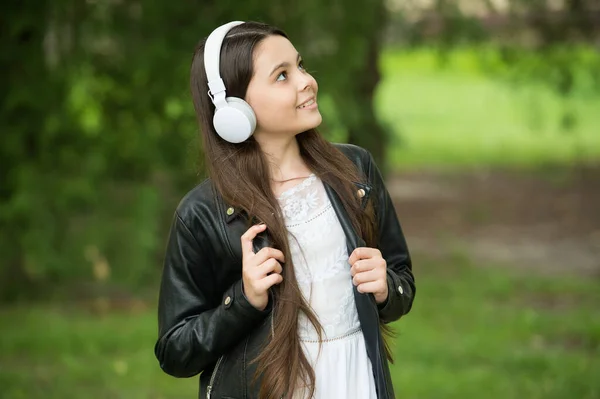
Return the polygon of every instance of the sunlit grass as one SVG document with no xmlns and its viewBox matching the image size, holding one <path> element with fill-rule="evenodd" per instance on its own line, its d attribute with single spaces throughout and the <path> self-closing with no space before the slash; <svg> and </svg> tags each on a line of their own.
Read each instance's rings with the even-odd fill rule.
<svg viewBox="0 0 600 399">
<path fill-rule="evenodd" d="M 574 277 L 530 277 L 499 269 L 471 267 L 465 260 L 455 259 L 443 263 L 419 260 L 418 293 L 412 313 L 395 325 L 399 334 L 394 346 L 396 362 L 391 371 L 399 398 L 579 398 L 597 398 L 600 393 L 600 383 L 595 373 L 600 367 L 600 295 L 596 282 Z M 3 326 L 0 343 L 0 384 L 3 398 L 124 398 L 194 398 L 197 394 L 197 379 L 175 379 L 162 373 L 152 353 L 157 331 L 154 308 L 133 314 L 111 313 L 101 316 L 86 312 L 75 306 L 40 305 L 0 310 L 0 322 Z"/>
<path fill-rule="evenodd" d="M 493 79 L 478 66 L 474 50 L 462 50 L 450 55 L 448 63 L 443 67 L 434 52 L 425 50 L 410 52 L 388 50 L 382 55 L 381 64 L 383 78 L 376 96 L 376 108 L 381 119 L 393 129 L 397 144 L 390 147 L 391 160 L 397 166 L 474 165 L 527 166 L 552 163 L 587 162 L 600 159 L 600 95 L 592 96 L 588 94 L 562 99 L 545 86 L 533 83 L 516 85 L 500 79 Z M 570 131 L 563 129 L 561 122 L 566 108 L 575 114 L 575 123 Z"/>
<path fill-rule="evenodd" d="M 597 306 L 600 298 L 596 283 L 583 278 L 537 277 L 490 267 L 476 268 L 460 263 L 419 263 L 418 283 L 419 295 L 413 312 L 399 328 L 401 333 L 396 345 L 396 364 L 394 368 L 394 381 L 402 398 L 594 398 L 600 394 L 600 382 L 593 377 L 600 366 L 600 311 Z"/>
</svg>

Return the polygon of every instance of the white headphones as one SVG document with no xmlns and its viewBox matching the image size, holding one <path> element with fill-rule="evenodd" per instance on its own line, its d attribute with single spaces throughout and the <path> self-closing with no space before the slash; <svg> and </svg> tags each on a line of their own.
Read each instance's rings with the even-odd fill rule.
<svg viewBox="0 0 600 399">
<path fill-rule="evenodd" d="M 234 21 L 223 25 L 215 29 L 206 40 L 204 54 L 204 63 L 207 76 L 209 90 L 208 94 L 216 108 L 213 120 L 213 126 L 220 137 L 231 143 L 240 143 L 248 139 L 253 133 L 256 127 L 256 117 L 250 105 L 242 99 L 234 97 L 226 97 L 226 89 L 223 80 L 221 79 L 219 67 L 220 63 L 220 55 L 222 43 L 228 31 L 232 28 L 243 23 L 242 21 Z"/>
</svg>

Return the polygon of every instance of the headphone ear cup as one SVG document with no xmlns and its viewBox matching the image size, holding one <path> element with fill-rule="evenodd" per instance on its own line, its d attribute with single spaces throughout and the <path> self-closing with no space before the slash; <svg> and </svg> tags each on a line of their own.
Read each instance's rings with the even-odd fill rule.
<svg viewBox="0 0 600 399">
<path fill-rule="evenodd" d="M 233 97 L 226 98 L 228 106 L 216 110 L 213 119 L 213 124 L 217 133 L 225 140 L 232 143 L 240 143 L 248 139 L 253 133 L 256 127 L 256 118 L 254 112 L 248 103 L 241 99 Z"/>
<path fill-rule="evenodd" d="M 250 124 L 250 131 L 251 129 L 250 136 L 255 132 L 257 122 L 255 114 L 251 106 L 245 101 L 239 98 L 235 97 L 227 97 L 226 100 L 230 106 L 238 110 L 244 114 L 248 120 Z"/>
</svg>

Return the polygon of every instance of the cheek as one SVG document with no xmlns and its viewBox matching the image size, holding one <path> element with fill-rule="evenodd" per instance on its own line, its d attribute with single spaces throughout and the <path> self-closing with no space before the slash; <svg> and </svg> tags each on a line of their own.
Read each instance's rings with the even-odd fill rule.
<svg viewBox="0 0 600 399">
<path fill-rule="evenodd" d="M 266 90 L 261 94 L 253 97 L 250 103 L 258 119 L 271 119 L 276 118 L 284 113 L 288 113 L 295 110 L 296 100 L 295 96 L 291 95 L 283 91 L 273 91 L 275 90 L 267 91 Z"/>
<path fill-rule="evenodd" d="M 258 100 L 253 98 L 252 100 L 248 99 L 247 101 L 252 108 L 257 118 L 261 118 L 260 117 L 263 113 L 263 109 L 267 109 L 267 107 L 263 103 L 265 102 L 258 99 Z"/>
</svg>

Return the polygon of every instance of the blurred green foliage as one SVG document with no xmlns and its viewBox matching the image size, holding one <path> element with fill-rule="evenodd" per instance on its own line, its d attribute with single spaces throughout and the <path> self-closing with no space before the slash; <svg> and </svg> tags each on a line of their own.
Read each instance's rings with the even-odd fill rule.
<svg viewBox="0 0 600 399">
<path fill-rule="evenodd" d="M 164 238 L 159 232 L 164 232 L 177 201 L 203 174 L 196 137 L 196 122 L 188 92 L 189 68 L 195 44 L 218 25 L 233 19 L 266 21 L 285 29 L 328 95 L 328 111 L 340 115 L 331 121 L 337 138 L 347 140 L 359 131 L 370 130 L 373 135 L 357 137 L 352 140 L 372 149 L 378 157 L 385 143 L 383 131 L 375 120 L 371 98 L 379 77 L 367 72 L 376 65 L 384 2 L 376 0 L 337 1 L 329 4 L 327 13 L 317 0 L 286 5 L 273 1 L 249 1 L 235 4 L 217 1 L 187 2 L 175 7 L 168 1 L 126 2 L 58 0 L 34 3 L 4 2 L 1 10 L 7 35 L 2 36 L 3 97 L 0 112 L 3 127 L 0 164 L 4 176 L 0 192 L 0 301 L 47 295 L 42 287 L 72 281 L 110 278 L 136 288 L 157 275 Z M 97 275 L 98 263 L 111 272 Z"/>
<path fill-rule="evenodd" d="M 580 160 L 598 153 L 589 149 L 597 144 L 589 127 L 597 123 L 593 109 L 597 105 L 599 56 L 597 50 L 581 41 L 578 45 L 557 40 L 546 25 L 533 27 L 546 39 L 535 51 L 510 41 L 488 48 L 479 44 L 490 40 L 490 33 L 475 19 L 465 16 L 448 0 L 434 3 L 446 24 L 437 37 L 428 37 L 421 25 L 388 13 L 384 0 L 355 0 L 324 3 L 314 0 L 285 4 L 275 1 L 220 2 L 215 0 L 174 4 L 164 1 L 133 2 L 56 0 L 35 2 L 2 2 L 2 78 L 0 168 L 2 175 L 0 192 L 0 301 L 47 296 L 49 287 L 91 280 L 117 282 L 136 289 L 155 279 L 160 267 L 166 229 L 179 197 L 203 176 L 193 110 L 188 92 L 189 65 L 195 44 L 219 24 L 235 19 L 265 21 L 284 28 L 305 58 L 308 68 L 319 81 L 325 118 L 323 130 L 331 140 L 352 142 L 370 149 L 385 170 L 388 151 L 399 165 L 430 162 L 483 163 L 492 158 L 508 163 L 530 159 L 555 161 Z M 434 45 L 438 61 L 467 63 L 474 76 L 457 78 L 440 69 L 430 74 L 416 67 L 423 61 L 418 51 L 407 57 L 389 51 L 380 56 L 388 21 L 403 23 L 407 46 Z M 526 127 L 506 118 L 507 89 L 479 75 L 482 70 L 486 76 L 509 82 L 529 99 Z M 462 118 L 482 103 L 475 98 L 484 91 L 496 91 L 505 107 L 491 101 L 488 109 L 478 111 L 479 119 Z M 565 140 L 555 135 L 555 109 L 559 114 L 560 130 L 577 133 Z M 455 127 L 468 124 L 482 124 L 476 131 Z M 380 61 L 386 78 L 373 98 L 380 81 Z M 515 157 L 505 157 L 514 147 L 523 148 Z M 529 130 L 540 130 L 540 141 L 529 134 Z M 465 52 L 459 45 L 479 43 Z M 539 1 L 531 4 L 535 12 L 541 6 Z M 521 8 L 527 2 L 513 0 Z"/>
</svg>

